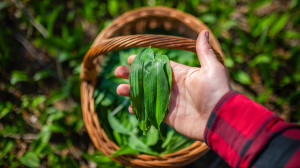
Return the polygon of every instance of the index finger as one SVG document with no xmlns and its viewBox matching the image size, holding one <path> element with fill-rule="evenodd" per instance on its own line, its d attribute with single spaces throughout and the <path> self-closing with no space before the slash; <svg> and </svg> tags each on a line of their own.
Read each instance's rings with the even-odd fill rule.
<svg viewBox="0 0 300 168">
<path fill-rule="evenodd" d="M 136 56 L 137 55 L 132 55 L 128 57 L 128 63 L 131 65 L 133 61 Z"/>
</svg>

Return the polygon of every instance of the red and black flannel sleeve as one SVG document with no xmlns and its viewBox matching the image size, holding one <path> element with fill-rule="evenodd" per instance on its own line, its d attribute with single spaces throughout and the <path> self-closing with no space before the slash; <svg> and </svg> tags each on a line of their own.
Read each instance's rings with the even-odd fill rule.
<svg viewBox="0 0 300 168">
<path fill-rule="evenodd" d="M 237 92 L 231 91 L 222 97 L 215 107 L 208 121 L 206 129 L 204 134 L 205 142 L 225 160 L 228 162 L 231 167 L 300 167 L 300 126 L 298 125 L 284 122 L 281 118 L 262 106 Z"/>
</svg>

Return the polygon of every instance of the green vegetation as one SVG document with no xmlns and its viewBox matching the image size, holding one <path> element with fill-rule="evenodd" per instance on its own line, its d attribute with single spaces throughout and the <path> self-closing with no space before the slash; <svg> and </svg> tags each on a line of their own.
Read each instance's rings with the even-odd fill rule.
<svg viewBox="0 0 300 168">
<path fill-rule="evenodd" d="M 228 69 L 234 88 L 281 115 L 287 120 L 300 123 L 300 21 L 299 0 L 284 1 L 256 0 L 251 2 L 230 0 L 226 1 L 175 0 L 149 0 L 145 1 L 131 0 L 111 0 L 99 1 L 89 0 L 81 1 L 69 0 L 65 1 L 35 0 L 1 0 L 0 5 L 0 140 L 0 167 L 18 167 L 22 166 L 35 167 L 73 167 L 92 166 L 96 164 L 100 167 L 122 167 L 104 156 L 94 148 L 85 129 L 81 114 L 79 81 L 80 65 L 85 53 L 98 33 L 116 17 L 125 12 L 143 6 L 154 6 L 161 5 L 176 8 L 191 14 L 197 17 L 210 27 L 214 34 L 219 40 L 226 57 L 225 63 Z M 136 50 L 127 50 L 118 52 L 103 64 L 107 67 L 99 76 L 102 90 L 98 94 L 98 108 L 108 107 L 112 110 L 123 103 L 125 107 L 115 117 L 128 117 L 126 98 L 122 98 L 116 95 L 115 89 L 118 84 L 129 82 L 122 79 L 116 79 L 112 72 L 119 64 L 126 65 L 128 54 L 137 54 Z M 162 54 L 168 55 L 170 59 L 191 66 L 200 66 L 195 54 L 183 51 L 170 50 L 161 50 Z M 111 116 L 110 123 L 115 120 Z"/>
</svg>

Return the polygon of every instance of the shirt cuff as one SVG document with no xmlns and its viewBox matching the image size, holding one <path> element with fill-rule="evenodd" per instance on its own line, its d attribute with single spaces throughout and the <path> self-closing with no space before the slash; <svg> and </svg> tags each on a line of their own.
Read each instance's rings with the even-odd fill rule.
<svg viewBox="0 0 300 168">
<path fill-rule="evenodd" d="M 271 123 L 276 125 L 278 122 L 283 120 L 274 114 L 274 113 L 248 98 L 234 91 L 230 91 L 221 98 L 213 110 L 208 121 L 204 134 L 204 139 L 208 146 L 218 153 L 222 158 L 228 162 L 231 167 L 248 167 L 251 160 L 255 153 L 259 152 L 259 151 L 267 141 L 268 137 L 258 138 L 257 137 L 262 135 L 267 136 L 267 134 L 261 134 L 265 131 L 265 127 L 274 128 L 267 125 Z M 252 143 L 255 139 L 255 147 L 253 147 Z M 266 131 L 271 134 L 271 129 Z"/>
</svg>

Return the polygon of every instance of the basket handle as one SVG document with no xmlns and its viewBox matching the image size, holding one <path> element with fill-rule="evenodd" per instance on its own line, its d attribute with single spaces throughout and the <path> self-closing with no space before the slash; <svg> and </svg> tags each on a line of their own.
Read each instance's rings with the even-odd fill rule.
<svg viewBox="0 0 300 168">
<path fill-rule="evenodd" d="M 149 29 L 162 28 L 168 31 L 173 30 L 177 31 L 185 37 L 190 38 L 196 40 L 200 32 L 205 29 L 211 33 L 209 34 L 213 34 L 207 26 L 194 16 L 175 9 L 161 6 L 157 6 L 155 7 L 145 7 L 134 10 L 127 12 L 120 16 L 115 19 L 110 25 L 103 29 L 99 35 L 95 38 L 93 45 L 96 45 L 100 40 L 108 39 L 113 37 L 126 35 L 133 34 L 140 34 Z M 225 58 L 224 57 L 220 46 L 216 38 L 212 35 L 210 35 L 210 41 L 211 45 L 220 53 L 221 57 Z"/>
<path fill-rule="evenodd" d="M 182 37 L 167 35 L 161 35 L 143 34 L 141 35 L 136 35 L 120 36 L 100 41 L 92 46 L 88 51 L 85 56 L 83 61 L 82 68 L 81 79 L 84 80 L 89 81 L 93 83 L 96 78 L 97 73 L 95 69 L 95 64 L 93 63 L 97 56 L 106 54 L 107 52 L 124 49 L 136 47 L 146 47 L 151 46 L 154 48 L 158 48 L 179 49 L 189 51 L 196 52 L 196 42 L 195 40 Z M 218 52 L 214 49 L 215 52 L 219 61 L 223 64 L 223 59 Z"/>
<path fill-rule="evenodd" d="M 99 57 L 100 63 L 105 53 L 114 50 L 137 47 L 144 47 L 151 46 L 157 48 L 173 48 L 191 51 L 195 52 L 195 40 L 200 32 L 205 29 L 209 31 L 211 35 L 209 41 L 217 56 L 219 61 L 223 63 L 224 55 L 218 42 L 208 27 L 197 18 L 189 14 L 170 8 L 158 6 L 159 7 L 146 7 L 131 11 L 124 14 L 115 19 L 110 25 L 103 29 L 94 41 L 91 47 L 85 56 L 82 65 L 81 75 L 81 80 L 94 84 L 95 84 L 97 73 L 94 62 Z M 160 28 L 159 27 L 163 28 L 166 30 L 175 30 L 187 38 L 173 36 L 159 35 L 141 35 L 142 32 L 148 29 Z M 130 34 L 139 34 L 137 35 L 128 35 Z"/>
</svg>

